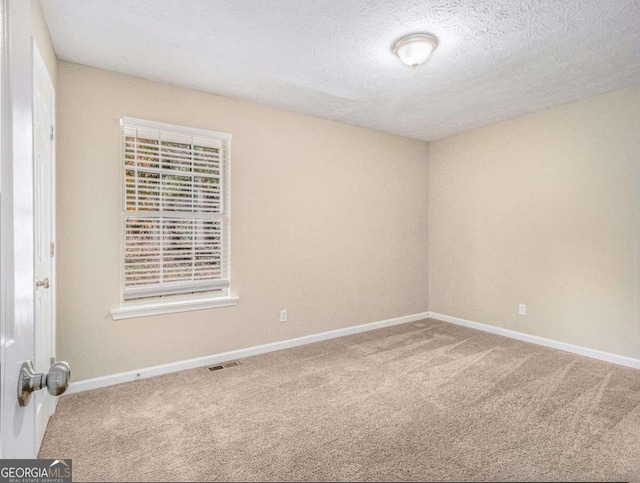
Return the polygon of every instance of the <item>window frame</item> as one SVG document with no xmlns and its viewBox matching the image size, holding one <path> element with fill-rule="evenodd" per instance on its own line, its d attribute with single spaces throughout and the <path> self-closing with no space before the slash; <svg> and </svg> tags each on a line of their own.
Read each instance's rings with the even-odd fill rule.
<svg viewBox="0 0 640 483">
<path fill-rule="evenodd" d="M 119 130 L 120 155 L 118 160 L 120 172 L 120 192 L 119 203 L 120 217 L 120 280 L 119 295 L 120 299 L 119 306 L 110 310 L 111 316 L 115 320 L 154 315 L 232 306 L 237 304 L 239 297 L 231 295 L 231 265 L 230 228 L 231 221 L 230 202 L 230 194 L 231 180 L 230 174 L 231 146 L 232 134 L 159 122 L 124 116 L 120 119 Z M 125 267 L 126 225 L 127 209 L 125 194 L 127 189 L 126 176 L 126 168 L 124 164 L 124 153 L 125 147 L 123 130 L 127 126 L 160 131 L 170 134 L 184 135 L 207 139 L 218 142 L 229 143 L 222 161 L 222 174 L 221 178 L 223 214 L 222 218 L 222 242 L 223 250 L 222 257 L 227 259 L 228 275 L 229 286 L 226 293 L 218 294 L 210 292 L 186 295 L 167 295 L 154 298 L 143 298 L 131 300 L 125 300 Z"/>
</svg>

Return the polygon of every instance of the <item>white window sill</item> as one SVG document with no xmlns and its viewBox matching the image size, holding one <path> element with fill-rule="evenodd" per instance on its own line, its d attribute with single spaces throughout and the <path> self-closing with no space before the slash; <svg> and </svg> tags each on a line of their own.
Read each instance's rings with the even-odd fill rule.
<svg viewBox="0 0 640 483">
<path fill-rule="evenodd" d="M 126 302 L 115 308 L 110 311 L 113 320 L 117 320 L 140 317 L 166 314 L 206 309 L 233 306 L 237 304 L 239 297 L 235 296 L 223 296 L 225 297 L 210 298 L 183 299 L 167 301 L 158 300 L 142 302 Z"/>
</svg>

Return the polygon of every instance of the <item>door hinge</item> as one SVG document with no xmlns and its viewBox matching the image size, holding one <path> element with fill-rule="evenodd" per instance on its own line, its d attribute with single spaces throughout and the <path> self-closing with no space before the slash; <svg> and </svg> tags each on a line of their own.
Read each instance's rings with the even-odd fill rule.
<svg viewBox="0 0 640 483">
<path fill-rule="evenodd" d="M 50 140 L 53 141 L 55 137 L 55 126 L 53 125 L 51 125 Z"/>
<path fill-rule="evenodd" d="M 50 247 L 50 256 L 53 257 L 55 256 L 55 243 L 53 242 L 51 242 Z"/>
</svg>

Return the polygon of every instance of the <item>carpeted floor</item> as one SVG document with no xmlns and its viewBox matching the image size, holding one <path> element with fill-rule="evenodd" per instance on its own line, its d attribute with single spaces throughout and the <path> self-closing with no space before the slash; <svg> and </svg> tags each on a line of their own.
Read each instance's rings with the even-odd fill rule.
<svg viewBox="0 0 640 483">
<path fill-rule="evenodd" d="M 51 421 L 39 456 L 45 458 L 73 458 L 74 480 L 176 481 L 355 480 L 485 481 L 489 480 L 640 481 L 640 371 L 622 367 L 429 319 L 244 359 L 239 366 L 213 372 L 203 368 L 63 397 Z"/>
</svg>

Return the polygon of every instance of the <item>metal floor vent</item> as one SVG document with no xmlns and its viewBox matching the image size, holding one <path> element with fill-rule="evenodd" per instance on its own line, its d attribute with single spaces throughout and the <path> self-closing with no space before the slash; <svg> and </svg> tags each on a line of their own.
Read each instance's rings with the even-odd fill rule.
<svg viewBox="0 0 640 483">
<path fill-rule="evenodd" d="M 213 366 L 207 368 L 211 371 L 215 371 L 231 367 L 237 366 L 241 364 L 240 362 L 236 360 L 237 361 L 232 361 Z"/>
</svg>

